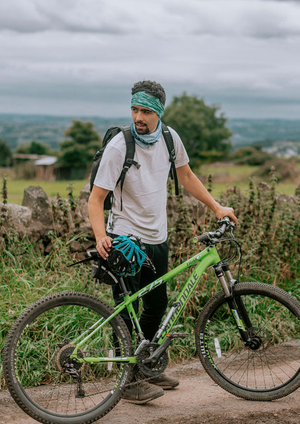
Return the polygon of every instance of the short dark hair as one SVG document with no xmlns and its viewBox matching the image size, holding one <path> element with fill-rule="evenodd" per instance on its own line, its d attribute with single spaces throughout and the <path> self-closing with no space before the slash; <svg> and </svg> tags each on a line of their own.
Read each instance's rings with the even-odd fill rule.
<svg viewBox="0 0 300 424">
<path fill-rule="evenodd" d="M 164 88 L 158 83 L 154 81 L 146 80 L 148 81 L 140 81 L 134 84 L 131 93 L 133 95 L 138 92 L 143 91 L 159 99 L 162 104 L 165 105 L 166 99 L 166 94 Z"/>
</svg>

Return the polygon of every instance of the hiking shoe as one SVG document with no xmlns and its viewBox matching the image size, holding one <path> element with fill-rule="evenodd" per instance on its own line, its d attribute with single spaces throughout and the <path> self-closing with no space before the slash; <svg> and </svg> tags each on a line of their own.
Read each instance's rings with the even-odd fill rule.
<svg viewBox="0 0 300 424">
<path fill-rule="evenodd" d="M 122 397 L 125 401 L 137 404 L 143 404 L 153 400 L 159 397 L 164 395 L 164 391 L 160 388 L 145 381 L 138 381 L 137 383 L 125 389 L 123 393 Z"/>
<path fill-rule="evenodd" d="M 179 385 L 179 381 L 177 379 L 170 377 L 163 373 L 162 374 L 149 380 L 148 380 L 151 385 L 155 385 L 160 387 L 165 390 L 171 390 L 178 386 Z"/>
</svg>

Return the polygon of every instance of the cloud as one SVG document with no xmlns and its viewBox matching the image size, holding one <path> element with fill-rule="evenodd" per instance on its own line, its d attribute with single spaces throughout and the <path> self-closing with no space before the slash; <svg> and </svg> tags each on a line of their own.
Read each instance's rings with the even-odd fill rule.
<svg viewBox="0 0 300 424">
<path fill-rule="evenodd" d="M 46 3 L 39 0 L 11 0 L 7 2 L 0 3 L 0 28 L 23 33 L 48 31 L 82 32 L 113 33 L 120 34 L 130 25 L 132 19 L 131 15 L 122 4 L 116 9 L 110 6 L 110 2 L 104 1 L 89 0 L 85 1 L 77 0 L 48 0 Z M 120 20 L 122 15 L 124 20 Z"/>
<path fill-rule="evenodd" d="M 263 38 L 268 37 L 285 37 L 291 35 L 300 35 L 300 7 L 298 1 L 254 0 L 249 1 L 239 0 L 189 0 L 188 5 L 180 0 L 158 0 L 150 2 L 142 2 L 138 0 L 127 0 L 123 2 L 116 0 L 49 0 L 45 2 L 38 0 L 12 0 L 0 3 L 0 28 L 22 33 L 30 32 L 55 31 L 108 34 L 146 34 L 150 37 L 170 36 L 176 34 L 196 34 L 220 36 L 228 35 Z"/>
<path fill-rule="evenodd" d="M 300 3 L 295 1 L 263 0 L 189 0 L 188 4 L 179 0 L 154 0 L 147 2 L 136 0 L 12 0 L 0 2 L 0 91 L 4 97 L 0 98 L 0 112 L 18 110 L 25 105 L 33 111 L 62 110 L 81 110 L 87 114 L 96 110 L 107 116 L 123 109 L 126 114 L 132 83 L 142 79 L 151 79 L 159 81 L 167 88 L 168 100 L 184 91 L 233 108 L 236 101 L 236 111 L 246 98 L 251 99 L 249 106 L 266 98 L 266 105 L 271 98 L 279 105 L 292 99 L 295 106 L 300 98 L 299 74 L 300 70 L 299 52 L 300 44 Z"/>
</svg>

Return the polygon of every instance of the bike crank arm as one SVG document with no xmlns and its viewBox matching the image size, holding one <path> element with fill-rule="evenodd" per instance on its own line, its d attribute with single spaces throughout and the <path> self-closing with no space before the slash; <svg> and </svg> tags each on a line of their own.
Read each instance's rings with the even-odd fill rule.
<svg viewBox="0 0 300 424">
<path fill-rule="evenodd" d="M 166 333 L 166 338 L 163 342 L 153 353 L 150 357 L 144 360 L 144 363 L 150 363 L 155 364 L 162 356 L 175 338 L 183 338 L 188 337 L 189 333 Z"/>
</svg>

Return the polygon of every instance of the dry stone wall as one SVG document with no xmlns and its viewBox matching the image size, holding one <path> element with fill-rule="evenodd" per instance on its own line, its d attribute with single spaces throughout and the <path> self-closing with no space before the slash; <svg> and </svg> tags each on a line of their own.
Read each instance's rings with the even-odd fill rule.
<svg viewBox="0 0 300 424">
<path fill-rule="evenodd" d="M 4 204 L 0 202 L 0 251 L 3 246 L 3 241 L 12 233 L 21 239 L 25 237 L 45 254 L 50 253 L 53 246 L 53 238 L 63 237 L 69 240 L 74 239 L 69 244 L 70 250 L 80 255 L 96 243 L 94 238 L 88 217 L 89 183 L 82 190 L 74 206 L 69 204 L 68 199 L 49 198 L 40 186 L 31 186 L 25 189 L 22 206 L 13 204 Z M 181 196 L 169 195 L 167 209 L 168 219 L 176 234 L 172 238 L 172 243 L 180 242 L 180 229 L 182 225 L 180 221 L 185 222 L 185 226 L 196 230 L 203 225 L 206 209 L 203 205 L 184 191 Z M 295 196 L 282 195 L 277 198 L 278 203 L 288 203 L 295 204 Z M 270 186 L 263 182 L 260 189 L 265 192 L 270 190 Z"/>
<path fill-rule="evenodd" d="M 53 246 L 52 242 L 55 237 L 74 238 L 70 245 L 70 250 L 76 252 L 84 252 L 89 247 L 94 244 L 94 236 L 88 218 L 87 205 L 89 194 L 89 188 L 87 184 L 82 190 L 75 206 L 71 208 L 67 199 L 50 199 L 40 186 L 31 186 L 24 190 L 24 194 L 22 206 L 13 204 L 4 204 L 0 202 L 0 236 L 2 243 L 0 241 L 0 249 L 3 244 L 3 240 L 13 234 L 21 239 L 25 237 L 32 243 L 34 243 L 41 252 L 47 254 L 50 252 Z"/>
</svg>

